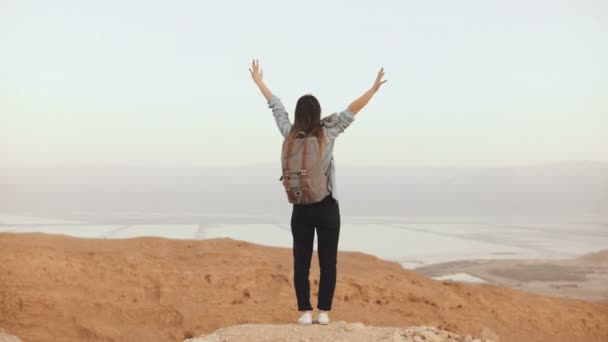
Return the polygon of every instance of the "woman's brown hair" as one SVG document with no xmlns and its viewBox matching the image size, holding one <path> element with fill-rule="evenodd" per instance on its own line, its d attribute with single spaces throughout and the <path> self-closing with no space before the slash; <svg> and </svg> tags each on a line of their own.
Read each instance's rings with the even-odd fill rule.
<svg viewBox="0 0 608 342">
<path fill-rule="evenodd" d="M 319 141 L 320 147 L 320 152 L 323 153 L 325 142 L 323 131 L 321 125 L 321 109 L 319 101 L 312 94 L 307 94 L 300 97 L 297 102 L 295 110 L 295 117 L 293 126 L 287 138 L 288 139 L 295 139 L 301 132 L 307 136 L 309 135 L 316 136 Z"/>
</svg>

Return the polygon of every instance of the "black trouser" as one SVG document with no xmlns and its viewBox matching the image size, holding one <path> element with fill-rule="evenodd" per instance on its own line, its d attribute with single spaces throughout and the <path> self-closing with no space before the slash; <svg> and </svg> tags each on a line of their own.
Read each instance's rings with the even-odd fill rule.
<svg viewBox="0 0 608 342">
<path fill-rule="evenodd" d="M 320 269 L 320 278 L 317 309 L 327 311 L 331 310 L 336 281 L 337 256 L 340 225 L 340 215 L 338 203 L 330 194 L 320 202 L 312 204 L 294 204 L 291 219 L 291 227 L 293 239 L 294 274 L 294 283 L 299 311 L 312 310 L 310 299 L 310 292 L 309 273 L 313 251 L 314 234 L 316 227 L 318 245 L 317 249 Z"/>
</svg>

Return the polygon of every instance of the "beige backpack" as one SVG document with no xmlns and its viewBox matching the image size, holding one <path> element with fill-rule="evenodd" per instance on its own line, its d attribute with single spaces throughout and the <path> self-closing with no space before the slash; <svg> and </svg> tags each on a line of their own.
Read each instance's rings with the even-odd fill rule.
<svg viewBox="0 0 608 342">
<path fill-rule="evenodd" d="M 314 136 L 298 136 L 293 139 L 284 139 L 282 147 L 282 166 L 283 174 L 279 180 L 281 180 L 286 191 L 289 202 L 295 204 L 310 204 L 319 202 L 325 198 L 329 193 L 328 185 L 329 179 L 323 169 L 323 157 L 320 152 L 320 147 L 319 140 Z"/>
</svg>

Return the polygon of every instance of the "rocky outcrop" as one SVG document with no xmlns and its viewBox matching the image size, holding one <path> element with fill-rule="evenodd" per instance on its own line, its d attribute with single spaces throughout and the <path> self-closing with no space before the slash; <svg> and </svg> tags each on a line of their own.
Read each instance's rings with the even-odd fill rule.
<svg viewBox="0 0 608 342">
<path fill-rule="evenodd" d="M 362 342 L 375 341 L 400 342 L 499 342 L 498 336 L 488 329 L 484 328 L 480 337 L 474 337 L 470 335 L 463 336 L 432 326 L 413 326 L 404 328 L 390 327 L 379 327 L 367 326 L 362 323 L 348 323 L 344 321 L 333 322 L 326 326 L 315 324 L 311 326 L 302 326 L 294 324 L 281 325 L 263 324 L 243 324 L 220 329 L 211 334 L 196 338 L 187 339 L 183 342 L 233 342 L 240 341 L 244 342 L 275 341 L 294 341 L 301 342 L 334 341 Z"/>
<path fill-rule="evenodd" d="M 0 328 L 0 342 L 22 342 L 18 337 L 11 335 L 7 332 L 4 329 Z"/>
</svg>

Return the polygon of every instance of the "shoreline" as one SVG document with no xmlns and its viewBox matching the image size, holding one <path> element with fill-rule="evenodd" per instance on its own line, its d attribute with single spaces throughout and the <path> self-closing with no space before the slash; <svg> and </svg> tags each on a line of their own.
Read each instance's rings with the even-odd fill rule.
<svg viewBox="0 0 608 342">
<path fill-rule="evenodd" d="M 504 259 L 492 260 L 484 259 L 460 260 L 433 264 L 412 269 L 416 272 L 437 279 L 443 277 L 447 281 L 450 275 L 459 274 L 465 274 L 481 280 L 486 283 L 494 284 L 539 294 L 602 302 L 608 302 L 608 249 L 585 254 L 575 258 L 554 260 L 550 259 Z"/>
<path fill-rule="evenodd" d="M 599 301 L 608 300 L 608 275 L 605 265 L 594 266 L 580 261 L 574 263 L 570 261 L 608 245 L 608 235 L 604 231 L 604 224 L 596 222 L 580 222 L 544 223 L 531 221 L 527 223 L 497 222 L 492 224 L 478 223 L 472 218 L 455 222 L 411 223 L 412 217 L 386 217 L 380 218 L 358 217 L 345 217 L 339 244 L 339 252 L 359 252 L 368 254 L 390 262 L 398 262 L 404 269 L 416 272 L 437 280 L 470 283 L 494 284 L 541 294 Z M 125 224 L 80 222 L 56 218 L 49 218 L 0 213 L 0 232 L 58 234 L 68 237 L 119 240 L 143 237 L 157 237 L 190 241 L 200 241 L 217 238 L 228 238 L 273 247 L 291 248 L 291 233 L 289 224 L 264 217 L 255 218 L 246 215 L 237 220 L 216 216 L 205 223 L 173 224 L 163 221 L 162 217 L 150 214 L 139 216 L 139 220 L 154 222 L 146 224 L 130 222 Z M 530 279 L 530 272 L 537 274 L 543 273 L 546 278 Z M 578 277 L 567 277 L 563 275 L 580 273 Z"/>
</svg>

